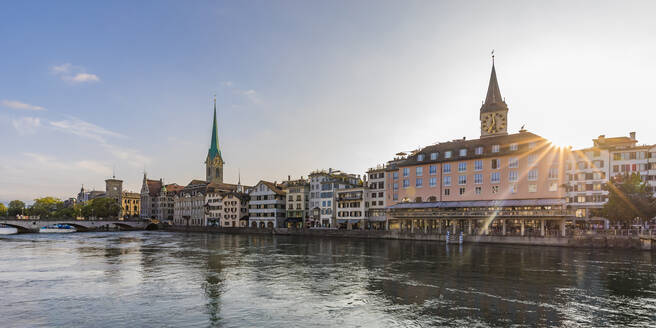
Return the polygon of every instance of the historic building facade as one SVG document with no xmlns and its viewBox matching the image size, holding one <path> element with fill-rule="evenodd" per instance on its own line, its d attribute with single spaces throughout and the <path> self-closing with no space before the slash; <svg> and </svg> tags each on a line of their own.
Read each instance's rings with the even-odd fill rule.
<svg viewBox="0 0 656 328">
<path fill-rule="evenodd" d="M 236 191 L 229 191 L 224 194 L 221 202 L 223 210 L 220 221 L 220 225 L 223 227 L 248 227 L 249 221 L 249 211 L 248 207 L 250 196 L 242 192 Z"/>
<path fill-rule="evenodd" d="M 207 193 L 207 182 L 202 180 L 193 180 L 174 196 L 174 216 L 173 223 L 174 225 L 195 226 L 206 226 L 206 204 L 205 197 Z"/>
<path fill-rule="evenodd" d="M 365 207 L 367 207 L 367 216 L 372 228 L 381 229 L 386 227 L 386 221 L 387 217 L 386 212 L 387 200 L 386 202 L 387 194 L 385 185 L 386 165 L 378 165 L 377 167 L 368 169 L 366 175 L 368 179 L 367 184 L 368 188 L 367 195 L 367 199 L 365 202 Z"/>
<path fill-rule="evenodd" d="M 307 220 L 309 219 L 309 198 L 310 186 L 309 182 L 301 177 L 299 180 L 292 180 L 288 179 L 283 188 L 286 193 L 286 226 L 300 228 L 308 226 Z"/>
<path fill-rule="evenodd" d="M 122 218 L 127 219 L 132 218 L 136 218 L 140 217 L 140 212 L 141 194 L 133 192 L 123 191 L 121 200 Z"/>
<path fill-rule="evenodd" d="M 500 234 L 513 233 L 524 235 L 527 230 L 531 233 L 549 234 L 549 229 L 564 232 L 565 220 L 571 214 L 565 209 L 564 194 L 564 162 L 566 150 L 554 146 L 547 140 L 523 129 L 513 135 L 507 132 L 508 107 L 501 95 L 495 69 L 493 65 L 485 101 L 480 109 L 480 138 L 471 140 L 463 138 L 428 146 L 395 159 L 395 169 L 388 171 L 387 191 L 393 198 L 388 197 L 392 229 L 406 229 L 441 230 L 447 227 L 469 233 L 487 233 L 491 230 Z"/>
<path fill-rule="evenodd" d="M 357 175 L 345 173 L 338 170 L 333 170 L 331 167 L 328 171 L 322 170 L 315 171 L 309 174 L 310 186 L 310 227 L 337 227 L 335 211 L 336 207 L 335 200 L 335 190 L 348 188 L 362 186 L 362 181 Z"/>
<path fill-rule="evenodd" d="M 284 227 L 285 216 L 286 194 L 279 184 L 266 181 L 260 181 L 254 187 L 250 193 L 249 210 L 249 227 L 266 228 L 273 228 Z"/>
<path fill-rule="evenodd" d="M 336 216 L 337 227 L 350 230 L 353 229 L 366 229 L 368 215 L 367 200 L 369 188 L 364 186 L 360 186 L 356 187 L 335 190 Z"/>
</svg>

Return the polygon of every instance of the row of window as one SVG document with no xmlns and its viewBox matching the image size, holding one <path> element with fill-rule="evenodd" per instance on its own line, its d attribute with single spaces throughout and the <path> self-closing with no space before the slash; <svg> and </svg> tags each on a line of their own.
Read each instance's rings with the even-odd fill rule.
<svg viewBox="0 0 656 328">
<path fill-rule="evenodd" d="M 538 169 L 528 171 L 527 181 L 538 181 Z M 508 182 L 516 182 L 519 180 L 518 171 L 510 171 L 508 174 Z M 490 183 L 499 183 L 501 175 L 500 172 L 492 172 L 490 175 Z M 558 180 L 558 168 L 551 168 L 549 171 L 548 179 L 553 180 Z M 483 184 L 483 174 L 474 174 L 474 184 Z M 452 176 L 443 176 L 443 186 L 452 186 Z M 467 185 L 467 175 L 460 175 L 458 178 L 458 185 Z M 419 188 L 423 186 L 423 178 L 415 178 L 415 187 Z M 437 178 L 433 177 L 429 179 L 429 187 L 435 187 L 437 182 Z M 403 188 L 410 188 L 410 179 L 403 179 Z M 398 183 L 394 183 L 393 186 L 394 190 L 398 190 Z"/>
<path fill-rule="evenodd" d="M 519 158 L 508 158 L 508 168 L 519 168 Z M 490 167 L 493 169 L 497 169 L 501 168 L 501 164 L 499 159 L 492 159 L 490 162 Z M 474 171 L 483 171 L 483 160 L 476 160 L 474 163 Z M 457 164 L 457 168 L 458 172 L 463 172 L 467 171 L 467 162 L 461 162 Z M 527 163 L 529 166 L 534 165 L 537 160 L 537 155 L 529 155 L 527 158 Z M 451 163 L 446 163 L 442 165 L 443 173 L 451 173 L 452 169 Z M 435 175 L 437 172 L 437 165 L 429 165 L 429 175 Z M 415 167 L 415 176 L 423 176 L 424 167 Z M 402 172 L 404 177 L 408 177 L 410 174 L 410 167 L 405 167 Z M 393 172 L 393 179 L 398 179 L 398 172 Z"/>
<path fill-rule="evenodd" d="M 458 155 L 461 157 L 467 157 L 468 148 L 462 148 L 458 150 Z M 498 153 L 500 150 L 500 144 L 496 144 L 491 146 L 491 153 Z M 482 146 L 477 146 L 474 150 L 475 155 L 482 155 L 484 150 Z M 444 158 L 447 159 L 452 158 L 454 151 L 448 150 L 444 152 Z M 439 152 L 431 152 L 430 155 L 430 160 L 437 160 L 439 156 Z M 509 147 L 509 151 L 518 151 L 518 143 L 512 143 Z M 425 154 L 417 154 L 417 161 L 423 161 L 425 158 Z M 531 141 L 528 145 L 528 148 L 531 149 L 535 147 L 536 143 Z"/>
</svg>

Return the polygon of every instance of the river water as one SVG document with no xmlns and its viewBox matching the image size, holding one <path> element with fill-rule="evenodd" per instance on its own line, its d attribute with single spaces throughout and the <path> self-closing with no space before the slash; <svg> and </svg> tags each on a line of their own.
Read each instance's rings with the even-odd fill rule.
<svg viewBox="0 0 656 328">
<path fill-rule="evenodd" d="M 0 327 L 60 326 L 130 327 L 199 327 L 212 326 L 235 327 L 393 327 L 440 326 L 463 327 L 552 326 L 606 326 L 656 326 L 656 256 L 650 252 L 491 245 L 449 246 L 435 242 L 314 238 L 261 235 L 186 234 L 156 232 L 110 232 L 57 235 L 26 234 L 0 237 Z"/>
</svg>

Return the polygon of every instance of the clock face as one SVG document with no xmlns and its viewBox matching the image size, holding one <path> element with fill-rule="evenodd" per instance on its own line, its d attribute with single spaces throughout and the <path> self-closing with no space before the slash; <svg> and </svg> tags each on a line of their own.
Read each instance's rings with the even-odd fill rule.
<svg viewBox="0 0 656 328">
<path fill-rule="evenodd" d="M 505 116 L 501 113 L 490 113 L 485 115 L 482 119 L 482 130 L 486 132 L 491 134 L 506 130 L 506 121 Z"/>
</svg>

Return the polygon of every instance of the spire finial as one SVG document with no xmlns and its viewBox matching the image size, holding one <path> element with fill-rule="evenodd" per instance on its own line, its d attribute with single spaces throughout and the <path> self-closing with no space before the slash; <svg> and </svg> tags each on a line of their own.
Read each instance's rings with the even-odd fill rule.
<svg viewBox="0 0 656 328">
<path fill-rule="evenodd" d="M 494 49 L 492 49 L 491 54 L 492 59 L 492 63 L 494 66 L 494 61 L 495 57 L 494 53 Z"/>
<path fill-rule="evenodd" d="M 240 180 L 240 169 L 238 169 L 238 185 L 241 185 Z"/>
</svg>

